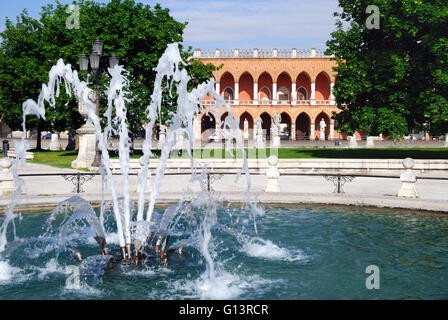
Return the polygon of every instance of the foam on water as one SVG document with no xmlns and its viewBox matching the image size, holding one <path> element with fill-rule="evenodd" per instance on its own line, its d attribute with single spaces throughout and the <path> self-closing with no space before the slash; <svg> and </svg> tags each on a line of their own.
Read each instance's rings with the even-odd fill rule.
<svg viewBox="0 0 448 320">
<path fill-rule="evenodd" d="M 16 273 L 20 272 L 20 269 L 18 268 L 13 267 L 6 261 L 0 261 L 0 284 L 8 282 L 13 278 Z"/>
<path fill-rule="evenodd" d="M 306 258 L 301 250 L 295 250 L 293 254 L 289 250 L 280 247 L 275 244 L 269 240 L 264 240 L 258 237 L 255 237 L 246 242 L 241 249 L 241 251 L 252 257 L 262 258 L 274 260 L 297 261 L 302 260 Z"/>
<path fill-rule="evenodd" d="M 221 270 L 218 276 L 211 278 L 204 274 L 196 279 L 183 279 L 174 281 L 169 284 L 168 291 L 160 295 L 160 292 L 151 292 L 148 296 L 149 299 L 191 299 L 214 300 L 224 300 L 241 298 L 242 295 L 246 294 L 255 295 L 261 293 L 276 283 L 277 281 L 262 278 L 257 275 L 245 276 Z"/>
<path fill-rule="evenodd" d="M 38 272 L 37 278 L 40 280 L 44 280 L 47 279 L 49 274 L 57 273 L 61 274 L 65 274 L 65 267 L 61 266 L 57 261 L 57 259 L 53 258 L 47 262 L 43 268 L 33 266 L 32 269 Z"/>
</svg>

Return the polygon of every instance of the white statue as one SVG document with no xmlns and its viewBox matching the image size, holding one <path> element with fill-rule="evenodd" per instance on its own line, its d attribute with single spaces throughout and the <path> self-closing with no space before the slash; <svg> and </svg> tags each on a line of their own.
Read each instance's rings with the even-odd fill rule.
<svg viewBox="0 0 448 320">
<path fill-rule="evenodd" d="M 271 136 L 272 142 L 272 147 L 276 148 L 280 147 L 280 127 L 281 121 L 282 119 L 280 114 L 279 113 L 275 113 L 277 114 L 272 118 L 272 138 Z"/>
<path fill-rule="evenodd" d="M 256 121 L 257 134 L 262 131 L 262 120 L 259 116 Z"/>
<path fill-rule="evenodd" d="M 244 121 L 244 130 L 243 132 L 244 136 L 244 140 L 248 140 L 249 138 L 249 124 L 247 118 Z"/>
<path fill-rule="evenodd" d="M 323 118 L 322 118 L 319 124 L 320 126 L 320 135 L 319 140 L 320 140 L 324 141 L 325 139 L 325 129 L 327 125 L 326 124 Z"/>
<path fill-rule="evenodd" d="M 262 118 L 258 117 L 256 121 L 256 148 L 263 148 L 265 147 L 263 139 Z"/>
<path fill-rule="evenodd" d="M 275 136 L 280 134 L 280 126 L 282 118 L 280 114 L 281 113 L 276 113 L 276 115 L 272 118 L 273 126 L 272 124 L 273 134 Z"/>
</svg>

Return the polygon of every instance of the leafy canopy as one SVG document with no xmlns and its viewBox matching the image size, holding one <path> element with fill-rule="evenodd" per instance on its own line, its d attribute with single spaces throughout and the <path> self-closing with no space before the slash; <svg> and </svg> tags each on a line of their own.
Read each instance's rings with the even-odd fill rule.
<svg viewBox="0 0 448 320">
<path fill-rule="evenodd" d="M 130 73 L 130 90 L 132 94 L 132 100 L 128 105 L 128 121 L 131 131 L 138 132 L 146 120 L 146 107 L 150 102 L 155 76 L 154 68 L 169 43 L 183 41 L 183 32 L 187 23 L 178 22 L 171 17 L 168 10 L 157 4 L 153 8 L 131 0 L 112 0 L 107 4 L 84 0 L 72 2 L 79 10 L 79 29 L 66 27 L 66 22 L 71 14 L 66 11 L 68 6 L 62 4 L 58 1 L 42 8 L 39 19 L 32 19 L 24 10 L 15 23 L 8 19 L 6 23 L 6 29 L 1 33 L 0 54 L 0 116 L 13 130 L 21 129 L 22 114 L 21 105 L 28 98 L 37 99 L 42 83 L 48 82 L 48 72 L 60 57 L 67 63 L 71 63 L 72 67 L 79 70 L 79 57 L 81 53 L 90 54 L 92 50 L 92 42 L 98 38 L 104 43 L 103 56 L 101 62 L 104 71 L 108 66 L 108 58 L 113 52 L 120 58 L 120 62 Z M 76 100 L 62 95 L 56 102 L 56 108 L 47 107 L 47 121 L 39 121 L 34 117 L 27 117 L 27 127 L 33 129 L 38 128 L 55 132 L 79 128 L 83 121 L 78 111 Z M 196 85 L 212 77 L 212 72 L 217 69 L 211 64 L 205 65 L 198 61 L 190 60 L 187 64 L 186 68 Z M 101 80 L 102 94 L 107 83 L 106 72 L 102 71 Z M 191 48 L 185 49 L 180 45 L 183 58 L 191 57 Z M 103 94 L 100 110 L 101 114 L 105 111 L 107 102 Z M 163 107 L 165 116 L 173 105 L 168 103 Z M 81 73 L 80 76 L 88 76 Z"/>
<path fill-rule="evenodd" d="M 332 38 L 327 43 L 327 54 L 333 54 L 338 65 L 334 70 L 339 74 L 334 89 L 334 94 L 341 112 L 333 116 L 337 123 L 337 129 L 349 133 L 359 130 L 365 131 L 369 135 L 377 135 L 382 133 L 395 139 L 407 134 L 413 129 L 424 129 L 436 136 L 448 131 L 448 7 L 445 0 L 338 0 L 343 12 L 334 14 L 338 19 L 335 31 L 331 34 Z M 380 16 L 379 29 L 367 29 L 366 22 L 372 13 L 365 13 L 368 5 L 375 5 L 379 8 Z"/>
</svg>

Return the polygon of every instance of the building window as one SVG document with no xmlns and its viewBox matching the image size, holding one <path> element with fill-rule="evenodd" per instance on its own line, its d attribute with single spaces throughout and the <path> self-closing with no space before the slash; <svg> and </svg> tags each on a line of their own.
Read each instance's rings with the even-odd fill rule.
<svg viewBox="0 0 448 320">
<path fill-rule="evenodd" d="M 234 98 L 233 89 L 229 87 L 227 87 L 224 89 L 224 93 L 223 95 L 225 100 L 230 101 L 230 100 L 234 100 Z"/>
<path fill-rule="evenodd" d="M 265 86 L 264 87 L 263 86 L 259 92 L 259 101 L 266 102 L 268 102 L 271 98 L 271 92 L 269 88 Z"/>
<path fill-rule="evenodd" d="M 278 100 L 282 101 L 289 100 L 289 90 L 285 87 L 280 87 L 279 91 L 278 92 Z"/>
<path fill-rule="evenodd" d="M 308 96 L 307 91 L 304 87 L 300 87 L 297 92 L 297 100 L 308 100 Z"/>
</svg>

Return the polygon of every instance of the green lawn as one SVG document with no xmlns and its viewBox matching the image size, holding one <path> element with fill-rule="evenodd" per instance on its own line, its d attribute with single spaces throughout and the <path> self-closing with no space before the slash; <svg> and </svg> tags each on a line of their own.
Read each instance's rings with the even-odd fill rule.
<svg viewBox="0 0 448 320">
<path fill-rule="evenodd" d="M 43 150 L 41 151 L 29 150 L 34 153 L 34 159 L 28 162 L 34 163 L 48 165 L 61 168 L 71 168 L 71 164 L 77 157 L 77 151 L 49 151 Z"/>
<path fill-rule="evenodd" d="M 346 158 L 369 159 L 402 159 L 409 157 L 416 159 L 448 159 L 448 148 L 388 148 L 366 149 L 361 148 L 357 149 L 327 148 L 282 148 L 277 150 L 279 158 L 289 159 L 296 158 L 337 158 L 342 159 Z M 71 162 L 77 158 L 77 152 L 73 151 L 37 151 L 30 150 L 34 152 L 34 159 L 30 162 L 53 166 L 61 168 L 71 168 Z M 230 154 L 225 155 L 224 150 L 218 149 L 214 150 L 204 149 L 193 154 L 197 159 L 200 155 L 204 158 L 231 158 Z M 271 149 L 249 150 L 245 149 L 249 158 L 266 158 L 270 156 Z M 141 151 L 136 151 L 132 158 L 138 158 L 142 155 Z M 185 152 L 178 158 L 188 158 L 187 152 Z M 111 152 L 111 158 L 118 158 L 117 153 Z M 160 155 L 160 151 L 154 150 L 156 158 Z M 237 157 L 241 157 L 241 152 L 237 151 Z"/>
</svg>

